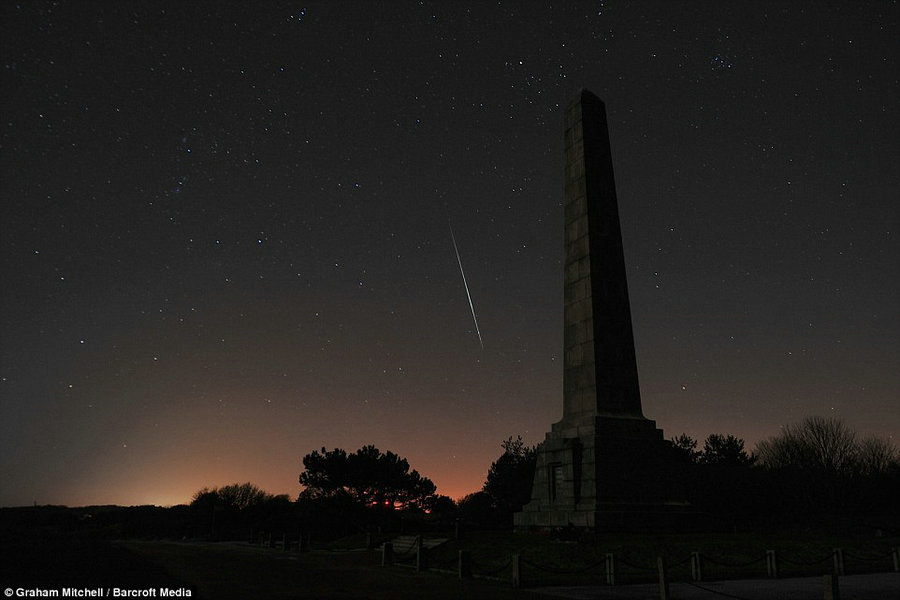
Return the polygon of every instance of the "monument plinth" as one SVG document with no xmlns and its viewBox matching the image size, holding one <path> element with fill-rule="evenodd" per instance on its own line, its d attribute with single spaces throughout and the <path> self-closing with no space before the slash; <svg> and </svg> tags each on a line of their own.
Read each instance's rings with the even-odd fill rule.
<svg viewBox="0 0 900 600">
<path fill-rule="evenodd" d="M 666 470 L 667 454 L 663 434 L 642 412 L 623 247 L 604 102 L 584 89 L 567 107 L 565 125 L 565 205 L 564 342 L 563 415 L 539 446 L 531 501 L 513 518 L 517 528 L 593 527 L 627 525 L 636 519 L 651 521 L 665 510 L 668 491 L 661 473 Z"/>
</svg>

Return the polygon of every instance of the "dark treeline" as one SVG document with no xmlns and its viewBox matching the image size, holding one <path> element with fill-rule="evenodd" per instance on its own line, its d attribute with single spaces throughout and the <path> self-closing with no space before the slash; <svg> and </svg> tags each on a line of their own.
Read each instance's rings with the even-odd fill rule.
<svg viewBox="0 0 900 600">
<path fill-rule="evenodd" d="M 683 475 L 685 497 L 696 509 L 709 516 L 711 523 L 734 526 L 818 525 L 825 522 L 879 526 L 897 529 L 900 525 L 894 508 L 900 489 L 900 457 L 893 443 L 876 437 L 861 437 L 842 421 L 834 418 L 810 417 L 801 422 L 788 425 L 778 435 L 761 441 L 752 453 L 745 450 L 743 440 L 730 435 L 713 434 L 707 438 L 702 448 L 690 436 L 682 435 L 670 440 L 674 460 Z"/>
<path fill-rule="evenodd" d="M 296 540 L 301 533 L 322 541 L 363 533 L 382 535 L 454 529 L 458 524 L 468 529 L 511 529 L 513 514 L 529 501 L 538 449 L 511 437 L 501 443 L 502 452 L 489 468 L 482 489 L 456 501 L 438 494 L 432 481 L 416 472 L 402 457 L 367 445 L 352 453 L 340 449 L 313 451 L 305 456 L 299 482 L 304 488 L 297 498 L 269 494 L 250 482 L 197 491 L 189 505 L 164 508 L 150 506 L 128 507 L 104 506 L 73 508 L 50 506 L 0 509 L 0 537 L 7 540 L 35 536 L 71 536 L 110 539 L 249 539 L 251 532 L 267 532 Z M 712 434 L 702 444 L 684 434 L 669 440 L 670 461 L 661 467 L 675 472 L 678 489 L 671 494 L 689 502 L 702 527 L 711 530 L 797 526 L 863 525 L 889 530 L 900 530 L 895 503 L 900 494 L 900 456 L 894 444 L 880 438 L 859 436 L 838 419 L 815 417 L 782 428 L 780 434 L 759 443 L 752 453 L 745 448 L 743 440 L 732 435 Z"/>
</svg>

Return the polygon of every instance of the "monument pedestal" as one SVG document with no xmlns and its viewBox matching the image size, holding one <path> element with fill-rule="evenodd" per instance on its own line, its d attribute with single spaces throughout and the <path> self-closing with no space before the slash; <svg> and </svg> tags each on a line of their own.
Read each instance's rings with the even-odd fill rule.
<svg viewBox="0 0 900 600">
<path fill-rule="evenodd" d="M 571 527 L 610 529 L 650 529 L 664 526 L 685 509 L 684 504 L 673 500 L 680 496 L 671 469 L 671 457 L 661 430 L 656 428 L 654 421 L 646 419 L 597 416 L 586 416 L 579 419 L 564 419 L 556 424 L 539 447 L 531 500 L 513 519 L 516 529 L 551 529 Z"/>
</svg>

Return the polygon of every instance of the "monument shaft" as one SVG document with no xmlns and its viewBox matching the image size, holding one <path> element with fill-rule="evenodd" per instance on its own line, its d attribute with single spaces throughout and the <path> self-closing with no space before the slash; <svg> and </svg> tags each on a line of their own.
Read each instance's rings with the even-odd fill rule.
<svg viewBox="0 0 900 600">
<path fill-rule="evenodd" d="M 637 520 L 651 522 L 649 515 L 659 513 L 669 492 L 660 474 L 666 470 L 666 448 L 662 433 L 642 411 L 623 248 L 604 102 L 585 89 L 567 108 L 565 134 L 565 181 L 564 368 L 563 416 L 540 443 L 531 500 L 515 517 L 516 528 L 591 527 L 620 526 Z"/>
<path fill-rule="evenodd" d="M 566 114 L 565 147 L 565 240 L 566 248 L 564 305 L 564 417 L 596 415 L 642 418 L 642 412 L 623 249 L 605 107 L 602 101 L 588 91 L 583 91 L 579 99 L 568 107 Z"/>
</svg>

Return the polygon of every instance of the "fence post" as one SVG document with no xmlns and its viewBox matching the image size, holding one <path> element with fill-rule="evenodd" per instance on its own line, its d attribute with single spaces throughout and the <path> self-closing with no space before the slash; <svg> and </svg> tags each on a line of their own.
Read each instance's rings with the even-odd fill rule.
<svg viewBox="0 0 900 600">
<path fill-rule="evenodd" d="M 394 561 L 393 546 L 392 542 L 387 541 L 383 544 L 382 553 L 382 566 L 388 566 L 393 565 Z"/>
<path fill-rule="evenodd" d="M 470 579 L 472 576 L 472 571 L 471 552 L 464 550 L 459 550 L 459 559 L 458 566 L 460 579 Z"/>
<path fill-rule="evenodd" d="M 900 572 L 900 547 L 893 547 L 892 552 L 893 566 L 894 572 Z"/>
<path fill-rule="evenodd" d="M 250 530 L 249 543 L 252 545 L 256 543 L 254 528 L 250 528 Z"/>
<path fill-rule="evenodd" d="M 844 569 L 844 564 L 843 553 L 841 548 L 834 548 L 833 552 L 834 570 L 835 575 L 841 576 L 845 574 Z"/>
<path fill-rule="evenodd" d="M 657 558 L 657 565 L 659 576 L 659 586 L 660 600 L 670 600 L 669 585 L 667 577 L 665 559 L 661 556 Z"/>
<path fill-rule="evenodd" d="M 367 550 L 371 550 L 374 546 L 373 541 L 373 536 L 371 532 L 367 532 L 366 535 L 366 548 Z"/>
<path fill-rule="evenodd" d="M 267 544 L 269 548 L 275 548 L 276 544 L 276 539 L 273 533 L 269 532 L 268 535 L 268 544 Z"/>
<path fill-rule="evenodd" d="M 691 576 L 693 581 L 702 581 L 702 569 L 701 556 L 700 552 L 691 552 L 690 558 L 691 572 Z"/>
<path fill-rule="evenodd" d="M 840 600 L 839 587 L 839 575 L 824 575 L 824 600 Z"/>
<path fill-rule="evenodd" d="M 300 531 L 298 535 L 298 552 L 304 552 L 309 551 L 310 537 L 308 533 L 304 535 L 304 531 Z"/>
<path fill-rule="evenodd" d="M 521 585 L 521 557 L 518 553 L 512 556 L 511 564 L 512 568 L 512 584 L 514 588 L 518 589 Z"/>
<path fill-rule="evenodd" d="M 605 556 L 605 571 L 606 581 L 607 585 L 615 585 L 615 563 L 614 554 L 608 552 Z"/>
<path fill-rule="evenodd" d="M 427 558 L 427 549 L 422 545 L 421 541 L 421 537 L 420 535 L 417 543 L 416 554 L 416 572 L 426 571 L 428 569 Z"/>
<path fill-rule="evenodd" d="M 771 578 L 778 578 L 778 569 L 776 556 L 776 552 L 773 550 L 767 550 L 766 553 L 767 575 Z"/>
<path fill-rule="evenodd" d="M 282 549 L 285 553 L 286 552 L 290 550 L 290 541 L 288 537 L 286 532 L 283 532 L 282 537 Z"/>
</svg>

